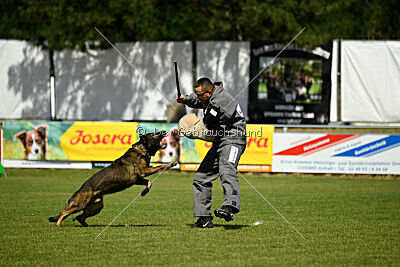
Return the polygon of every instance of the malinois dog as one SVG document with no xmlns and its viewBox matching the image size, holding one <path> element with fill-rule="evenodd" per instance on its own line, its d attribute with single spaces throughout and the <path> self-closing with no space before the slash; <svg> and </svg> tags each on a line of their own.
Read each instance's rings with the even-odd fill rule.
<svg viewBox="0 0 400 267">
<path fill-rule="evenodd" d="M 150 167 L 150 158 L 155 155 L 157 151 L 163 147 L 163 139 L 166 135 L 165 131 L 162 132 L 152 133 L 140 136 L 140 140 L 131 147 L 124 155 L 117 159 L 110 165 L 95 174 L 84 183 L 79 190 L 75 192 L 69 200 L 65 210 L 61 211 L 59 215 L 49 218 L 49 222 L 56 222 L 56 226 L 60 227 L 63 220 L 71 214 L 82 211 L 84 212 L 75 218 L 82 226 L 86 227 L 89 225 L 84 221 L 88 218 L 98 214 L 103 209 L 103 196 L 109 194 L 121 191 L 130 187 L 135 184 L 140 185 L 144 185 L 147 187 L 141 192 L 142 197 L 148 193 L 152 185 L 150 181 L 143 178 L 161 171 L 167 168 L 171 168 L 178 163 L 175 161 L 168 164 L 155 167 Z"/>
</svg>

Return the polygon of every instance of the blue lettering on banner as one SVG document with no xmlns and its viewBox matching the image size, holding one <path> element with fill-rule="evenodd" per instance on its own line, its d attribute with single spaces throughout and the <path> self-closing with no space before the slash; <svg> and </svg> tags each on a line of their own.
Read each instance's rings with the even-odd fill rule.
<svg viewBox="0 0 400 267">
<path fill-rule="evenodd" d="M 369 143 L 335 155 L 333 156 L 335 157 L 341 156 L 346 157 L 368 157 L 394 148 L 398 146 L 400 146 L 400 135 L 392 135 L 394 136 L 389 136 Z"/>
</svg>

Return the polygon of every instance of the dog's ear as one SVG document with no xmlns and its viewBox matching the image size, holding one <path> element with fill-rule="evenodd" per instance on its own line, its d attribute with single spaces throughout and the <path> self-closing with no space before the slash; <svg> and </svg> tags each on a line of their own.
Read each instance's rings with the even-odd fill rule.
<svg viewBox="0 0 400 267">
<path fill-rule="evenodd" d="M 47 136 L 47 130 L 48 126 L 46 125 L 40 125 L 36 127 L 36 129 L 40 137 L 42 137 L 44 140 Z"/>
<path fill-rule="evenodd" d="M 148 141 L 145 134 L 140 134 L 139 137 L 139 142 L 145 145 L 146 143 L 147 145 L 147 141 Z"/>
<path fill-rule="evenodd" d="M 25 131 L 23 131 L 15 135 L 15 138 L 19 140 L 20 140 L 24 147 L 26 147 L 26 140 L 27 132 Z"/>
</svg>

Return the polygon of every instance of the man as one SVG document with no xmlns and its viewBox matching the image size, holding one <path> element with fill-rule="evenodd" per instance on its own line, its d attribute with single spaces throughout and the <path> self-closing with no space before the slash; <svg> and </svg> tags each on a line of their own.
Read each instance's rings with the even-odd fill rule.
<svg viewBox="0 0 400 267">
<path fill-rule="evenodd" d="M 212 130 L 215 135 L 212 146 L 203 160 L 194 176 L 193 187 L 193 200 L 194 198 L 193 213 L 193 217 L 199 217 L 196 223 L 191 226 L 195 228 L 213 228 L 213 218 L 210 213 L 211 205 L 212 182 L 220 176 L 222 186 L 224 193 L 224 198 L 221 209 L 214 210 L 215 216 L 225 219 L 227 221 L 233 220 L 233 214 L 238 213 L 240 209 L 240 193 L 239 184 L 236 171 L 239 160 L 246 147 L 246 125 L 244 116 L 238 104 L 230 94 L 222 87 L 222 83 L 213 83 L 207 78 L 201 78 L 195 84 L 194 93 L 190 95 L 177 97 L 177 103 L 183 103 L 192 108 L 200 108 L 204 109 L 204 115 L 203 122 L 208 130 Z"/>
</svg>

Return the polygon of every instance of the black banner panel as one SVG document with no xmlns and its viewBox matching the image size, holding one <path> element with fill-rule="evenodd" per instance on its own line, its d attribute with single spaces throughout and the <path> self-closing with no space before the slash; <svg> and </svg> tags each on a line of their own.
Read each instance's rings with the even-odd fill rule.
<svg viewBox="0 0 400 267">
<path fill-rule="evenodd" d="M 251 77 L 258 77 L 249 85 L 249 123 L 256 123 L 289 124 L 327 124 L 329 119 L 331 83 L 331 42 L 325 46 L 317 48 L 312 51 L 292 45 L 289 46 L 281 52 L 285 45 L 281 43 L 261 42 L 251 42 Z"/>
</svg>

